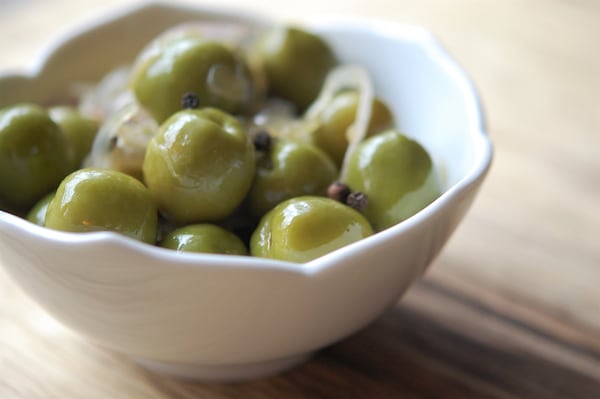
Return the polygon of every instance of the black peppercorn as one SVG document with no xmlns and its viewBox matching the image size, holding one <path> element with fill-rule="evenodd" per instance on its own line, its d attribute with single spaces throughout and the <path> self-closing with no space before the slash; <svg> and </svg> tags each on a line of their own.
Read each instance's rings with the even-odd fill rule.
<svg viewBox="0 0 600 399">
<path fill-rule="evenodd" d="M 184 109 L 195 109 L 199 107 L 199 100 L 198 95 L 192 92 L 186 92 L 182 97 L 181 104 Z"/>
<path fill-rule="evenodd" d="M 256 133 L 253 137 L 253 142 L 256 150 L 265 152 L 270 150 L 272 142 L 271 136 L 268 132 L 261 130 Z"/>
<path fill-rule="evenodd" d="M 346 203 L 348 196 L 351 192 L 350 188 L 345 184 L 339 181 L 335 181 L 328 187 L 327 192 L 328 197 L 337 201 L 344 203 Z"/>
<path fill-rule="evenodd" d="M 367 206 L 368 202 L 368 198 L 366 194 L 362 192 L 353 192 L 348 195 L 346 199 L 346 204 L 356 210 L 360 212 L 361 211 Z"/>
</svg>

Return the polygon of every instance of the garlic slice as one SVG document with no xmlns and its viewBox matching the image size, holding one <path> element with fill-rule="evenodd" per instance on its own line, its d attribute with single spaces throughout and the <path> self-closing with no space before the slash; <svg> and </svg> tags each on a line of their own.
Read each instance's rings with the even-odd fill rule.
<svg viewBox="0 0 600 399">
<path fill-rule="evenodd" d="M 136 177 L 141 177 L 144 157 L 147 144 L 154 135 L 158 129 L 157 122 L 132 99 L 119 110 L 108 116 L 101 125 L 89 155 L 84 161 L 84 167 L 96 167 L 112 169 L 126 173 Z"/>
</svg>

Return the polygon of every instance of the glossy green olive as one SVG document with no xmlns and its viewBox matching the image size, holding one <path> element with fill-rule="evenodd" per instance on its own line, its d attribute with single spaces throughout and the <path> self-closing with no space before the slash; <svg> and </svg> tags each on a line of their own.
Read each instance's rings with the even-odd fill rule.
<svg viewBox="0 0 600 399">
<path fill-rule="evenodd" d="M 198 107 L 215 107 L 230 113 L 242 112 L 246 107 L 250 107 L 256 95 L 256 90 L 252 75 L 247 66 L 233 51 L 221 43 L 194 37 L 185 37 L 168 44 L 157 54 L 139 65 L 133 73 L 133 90 L 140 104 L 148 110 L 160 124 L 177 111 L 182 109 L 182 99 L 185 94 L 192 93 L 198 97 Z"/>
<path fill-rule="evenodd" d="M 45 220 L 48 207 L 55 195 L 55 192 L 51 192 L 38 201 L 33 207 L 27 214 L 26 218 L 31 222 L 36 224 L 40 226 L 45 226 Z"/>
<path fill-rule="evenodd" d="M 46 227 L 63 231 L 78 232 L 101 231 L 105 230 L 117 232 L 144 242 L 154 244 L 156 240 L 158 215 L 156 206 L 149 190 L 138 180 L 124 173 L 107 169 L 91 168 L 84 168 L 72 173 L 63 180 L 58 188 L 55 196 L 48 206 L 45 223 Z"/>
<path fill-rule="evenodd" d="M 144 180 L 152 192 L 162 214 L 169 220 L 177 224 L 190 224 L 223 219 L 233 212 L 243 200 L 250 188 L 254 174 L 255 166 L 254 147 L 247 134 L 245 127 L 234 117 L 222 111 L 212 108 L 206 108 L 201 110 L 188 110 L 178 112 L 162 124 L 157 133 L 148 144 L 143 165 Z"/>
<path fill-rule="evenodd" d="M 257 218 L 262 216 L 276 205 L 289 198 L 306 195 L 326 196 L 328 187 L 338 176 L 338 171 L 336 166 L 327 154 L 312 144 L 286 140 L 277 140 L 269 152 L 258 160 L 255 179 L 248 197 L 251 211 Z"/>
<path fill-rule="evenodd" d="M 361 143 L 351 158 L 345 182 L 349 185 L 352 190 L 364 192 L 368 197 L 368 204 L 363 212 L 377 231 L 387 228 L 411 216 L 429 204 L 440 195 L 440 186 L 429 154 L 418 142 L 409 138 L 397 130 L 390 130 L 369 138 Z"/>
<path fill-rule="evenodd" d="M 73 170 L 79 168 L 83 160 L 90 151 L 99 126 L 98 122 L 81 114 L 76 108 L 68 106 L 57 106 L 49 109 L 48 112 L 50 117 L 62 130 L 70 144 L 70 147 L 73 152 Z"/>
<path fill-rule="evenodd" d="M 329 71 L 337 64 L 335 57 L 329 45 L 320 37 L 309 32 L 294 27 L 280 26 L 268 31 L 259 43 L 259 55 L 263 62 L 271 94 L 291 101 L 301 109 L 305 109 L 317 96 Z"/>
<path fill-rule="evenodd" d="M 251 238 L 250 249 L 251 255 L 300 263 L 309 261 L 364 238 L 373 233 L 371 226 L 363 215 L 349 207 L 331 199 L 322 197 L 305 196 L 290 199 L 278 205 L 263 217 Z"/>
<path fill-rule="evenodd" d="M 222 254 L 247 255 L 248 252 L 243 242 L 233 233 L 219 226 L 211 224 L 196 224 L 179 228 L 167 234 L 164 239 L 160 242 L 160 246 L 178 251 Z"/>
<path fill-rule="evenodd" d="M 56 189 L 61 180 L 71 171 L 72 160 L 67 140 L 58 125 L 52 121 L 45 110 L 37 105 L 29 104 L 19 104 L 3 109 L 0 113 L 0 203 L 4 203 L 5 209 L 15 211 L 27 211 L 44 195 Z"/>
<path fill-rule="evenodd" d="M 324 110 L 319 119 L 319 125 L 312 135 L 313 142 L 329 154 L 338 166 L 341 165 L 348 145 L 346 134 L 347 129 L 354 123 L 359 102 L 359 94 L 355 91 L 344 91 L 334 97 L 330 105 Z M 371 109 L 371 115 L 366 136 L 370 136 L 388 129 L 392 128 L 394 124 L 394 118 L 391 111 L 383 101 L 378 98 L 374 98 Z"/>
</svg>

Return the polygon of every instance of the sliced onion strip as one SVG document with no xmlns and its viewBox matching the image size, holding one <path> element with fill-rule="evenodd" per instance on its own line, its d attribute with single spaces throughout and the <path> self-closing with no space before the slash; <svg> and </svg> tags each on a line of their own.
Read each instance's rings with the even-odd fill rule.
<svg viewBox="0 0 600 399">
<path fill-rule="evenodd" d="M 366 70 L 359 66 L 347 64 L 337 67 L 328 74 L 322 89 L 318 97 L 305 113 L 304 120 L 308 123 L 311 121 L 318 120 L 323 111 L 328 107 L 336 94 L 345 89 L 354 89 L 358 91 L 359 97 L 359 102 L 354 123 L 349 126 L 346 132 L 346 137 L 349 143 L 345 153 L 340 172 L 340 180 L 344 181 L 347 171 L 349 160 L 359 144 L 367 135 L 368 127 L 371 116 L 374 91 L 371 80 Z"/>
</svg>

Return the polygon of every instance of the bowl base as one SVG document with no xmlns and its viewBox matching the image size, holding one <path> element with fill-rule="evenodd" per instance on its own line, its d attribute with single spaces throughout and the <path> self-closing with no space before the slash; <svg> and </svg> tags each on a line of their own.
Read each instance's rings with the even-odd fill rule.
<svg viewBox="0 0 600 399">
<path fill-rule="evenodd" d="M 308 360 L 312 356 L 312 352 L 273 360 L 250 363 L 236 364 L 214 365 L 179 363 L 164 362 L 138 358 L 134 359 L 139 365 L 152 372 L 182 379 L 194 380 L 208 382 L 239 382 L 271 376 L 288 370 Z"/>
</svg>

